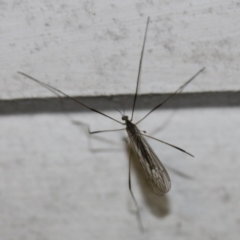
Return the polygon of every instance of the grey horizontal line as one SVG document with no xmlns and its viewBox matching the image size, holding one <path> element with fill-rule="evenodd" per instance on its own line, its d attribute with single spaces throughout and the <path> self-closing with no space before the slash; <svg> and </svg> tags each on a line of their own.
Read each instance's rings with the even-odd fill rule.
<svg viewBox="0 0 240 240">
<path fill-rule="evenodd" d="M 74 102 L 70 99 L 64 98 L 53 97 L 51 98 L 26 99 L 4 100 L 0 100 L 0 115 L 24 114 L 35 113 L 51 113 L 74 112 L 84 112 L 89 110 Z M 176 95 L 162 106 L 161 109 L 189 108 L 212 107 L 229 107 L 240 106 L 240 91 L 234 92 L 228 91 L 230 92 L 215 92 L 193 93 L 184 93 Z M 115 108 L 122 110 L 124 107 L 127 111 L 132 108 L 133 99 L 133 95 L 116 95 L 114 96 L 78 97 L 76 99 L 91 107 L 101 111 L 112 110 Z M 169 94 L 152 94 L 150 95 L 142 95 L 138 96 L 137 101 L 136 109 L 145 109 L 149 110 L 164 100 Z"/>
</svg>

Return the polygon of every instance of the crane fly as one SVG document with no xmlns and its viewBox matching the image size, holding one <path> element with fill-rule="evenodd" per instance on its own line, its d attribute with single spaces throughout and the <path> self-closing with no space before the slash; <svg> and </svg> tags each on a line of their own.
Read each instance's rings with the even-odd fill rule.
<svg viewBox="0 0 240 240">
<path fill-rule="evenodd" d="M 133 103 L 131 116 L 130 120 L 127 115 L 122 115 L 122 122 L 106 114 L 88 106 L 82 102 L 75 98 L 70 96 L 58 89 L 36 79 L 22 72 L 17 72 L 20 74 L 36 82 L 54 93 L 60 97 L 64 96 L 72 100 L 86 108 L 92 111 L 102 115 L 122 125 L 126 126 L 126 128 L 118 129 L 89 132 L 90 134 L 94 134 L 104 132 L 109 132 L 126 130 L 129 138 L 131 147 L 135 153 L 139 161 L 143 171 L 144 176 L 152 192 L 160 196 L 164 195 L 166 193 L 170 190 L 171 186 L 171 181 L 169 175 L 167 171 L 151 147 L 148 143 L 145 137 L 151 138 L 165 144 L 170 146 L 187 154 L 193 157 L 194 156 L 183 149 L 161 140 L 147 135 L 143 132 L 138 129 L 137 124 L 144 120 L 147 116 L 160 107 L 172 97 L 176 94 L 181 92 L 192 80 L 204 70 L 204 67 L 200 70 L 186 82 L 181 86 L 173 93 L 168 96 L 164 101 L 160 103 L 156 106 L 142 118 L 137 122 L 133 123 L 134 112 L 137 98 L 143 58 L 147 34 L 149 22 L 150 18 L 148 16 L 145 32 L 139 63 L 137 81 L 135 93 Z M 129 156 L 129 189 L 133 199 L 138 209 L 139 209 L 131 188 L 131 178 L 130 174 L 131 160 L 131 153 Z"/>
</svg>

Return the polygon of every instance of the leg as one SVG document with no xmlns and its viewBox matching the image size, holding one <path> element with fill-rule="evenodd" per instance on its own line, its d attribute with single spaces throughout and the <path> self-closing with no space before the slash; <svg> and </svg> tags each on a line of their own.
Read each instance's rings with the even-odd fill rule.
<svg viewBox="0 0 240 240">
<path fill-rule="evenodd" d="M 174 148 L 187 154 L 191 156 L 191 157 L 195 157 L 193 155 L 182 149 L 176 146 L 161 140 L 150 136 L 145 134 L 141 134 L 147 137 L 155 140 L 170 146 Z"/>
<path fill-rule="evenodd" d="M 83 123 L 78 121 L 72 121 L 74 124 L 79 125 L 84 125 L 86 127 L 89 134 L 93 134 L 106 132 L 110 132 L 119 131 L 126 130 L 125 128 L 121 129 L 106 130 L 92 131 L 91 132 L 90 127 L 87 123 Z"/>
<path fill-rule="evenodd" d="M 111 140 L 102 136 L 95 136 L 94 134 L 94 139 L 99 141 L 109 143 L 109 145 L 114 146 L 111 148 L 107 147 L 99 148 L 95 148 L 92 146 L 92 142 L 91 140 L 93 136 L 91 135 L 98 132 L 92 132 L 90 129 L 90 128 L 89 124 L 80 121 L 72 120 L 72 123 L 78 126 L 79 126 L 84 129 L 84 131 L 88 137 L 88 142 L 89 150 L 93 152 L 96 152 L 119 151 L 123 149 L 119 148 L 118 149 L 119 145 L 119 142 L 115 141 L 111 139 Z M 118 146 L 117 148 L 114 148 L 115 145 Z M 100 132 L 102 131 L 97 131 Z M 109 131 L 108 129 L 107 131 Z"/>
<path fill-rule="evenodd" d="M 131 180 L 131 165 L 132 157 L 131 150 L 129 147 L 129 164 L 128 179 L 129 190 L 135 205 L 137 210 L 137 219 L 139 223 L 140 229 L 143 233 L 144 231 L 144 230 L 141 218 L 140 209 L 138 205 L 136 200 L 132 191 Z"/>
</svg>

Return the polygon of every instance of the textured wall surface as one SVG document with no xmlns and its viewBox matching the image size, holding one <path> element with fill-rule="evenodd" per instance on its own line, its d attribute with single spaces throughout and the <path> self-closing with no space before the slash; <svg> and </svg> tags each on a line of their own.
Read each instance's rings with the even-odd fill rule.
<svg viewBox="0 0 240 240">
<path fill-rule="evenodd" d="M 240 5 L 238 1 L 151 1 L 71 1 L 44 2 L 20 1 L 0 1 L 0 67 L 0 239 L 8 240 L 17 239 L 65 240 L 86 239 L 160 239 L 168 240 L 238 239 L 240 234 L 239 195 L 240 143 L 240 86 L 239 82 L 240 42 Z M 65 99 L 59 100 L 55 95 L 20 75 L 16 71 L 25 72 L 58 88 L 73 96 L 84 97 L 79 99 L 113 117 L 120 120 L 122 116 L 113 108 L 125 109 L 130 113 L 135 86 L 139 59 L 147 16 L 151 16 L 139 92 L 149 94 L 145 96 L 140 94 L 137 108 L 134 117 L 136 121 L 166 97 L 166 92 L 172 92 L 205 65 L 206 70 L 191 84 L 185 89 L 186 93 L 176 97 L 161 109 L 153 113 L 139 125 L 140 129 L 155 137 L 180 147 L 194 154 L 194 158 L 153 140 L 148 141 L 170 174 L 172 185 L 170 192 L 163 197 L 156 196 L 149 190 L 138 164 L 134 162 L 132 172 L 133 191 L 140 207 L 145 234 L 140 233 L 134 205 L 128 189 L 128 152 L 125 132 L 106 133 L 93 136 L 88 135 L 85 122 L 89 124 L 92 130 L 122 128 L 119 124 L 95 113 L 88 111 Z"/>
<path fill-rule="evenodd" d="M 140 239 L 141 235 L 134 212 L 135 208 L 129 193 L 127 184 L 128 164 L 127 150 L 122 137 L 127 135 L 119 133 L 98 135 L 100 139 L 90 138 L 86 133 L 84 128 L 73 123 L 80 120 L 90 123 L 93 130 L 119 127 L 102 117 L 87 113 L 67 115 L 59 114 L 45 114 L 14 116 L 6 116 L 1 118 L 1 164 L 0 173 L 1 209 L 0 234 L 2 239 L 110 239 L 135 238 Z M 168 170 L 172 180 L 172 190 L 164 197 L 160 198 L 152 194 L 148 189 L 140 170 L 137 178 L 133 178 L 133 188 L 138 202 L 140 206 L 147 239 L 238 239 L 240 219 L 239 214 L 239 172 L 240 164 L 239 160 L 240 152 L 238 145 L 240 133 L 239 127 L 233 130 L 233 126 L 238 126 L 240 119 L 240 108 L 201 108 L 196 109 L 163 110 L 154 114 L 139 126 L 153 136 L 169 142 L 185 149 L 194 154 L 194 159 L 158 142 L 149 141 L 155 151 Z M 117 118 L 119 114 L 112 112 L 107 112 Z M 137 112 L 138 117 L 144 112 Z M 162 130 L 158 130 L 160 126 L 164 126 Z"/>
<path fill-rule="evenodd" d="M 51 93 L 47 92 L 18 75 L 16 71 L 22 71 L 51 84 L 63 90 L 72 95 L 83 96 L 107 95 L 133 93 L 142 43 L 147 17 L 150 16 L 151 20 L 149 28 L 143 67 L 141 91 L 145 93 L 152 93 L 171 92 L 205 65 L 206 71 L 197 82 L 188 87 L 188 91 L 235 91 L 239 86 L 238 78 L 240 57 L 239 53 L 240 45 L 240 29 L 239 25 L 240 17 L 240 7 L 238 1 L 224 1 L 214 0 L 210 2 L 206 0 L 192 2 L 188 0 L 180 1 L 120 1 L 71 1 L 53 1 L 49 3 L 29 1 L 1 1 L 0 10 L 1 41 L 0 48 L 1 53 L 0 64 L 1 68 L 0 97 L 6 99 L 29 97 L 51 96 Z"/>
</svg>

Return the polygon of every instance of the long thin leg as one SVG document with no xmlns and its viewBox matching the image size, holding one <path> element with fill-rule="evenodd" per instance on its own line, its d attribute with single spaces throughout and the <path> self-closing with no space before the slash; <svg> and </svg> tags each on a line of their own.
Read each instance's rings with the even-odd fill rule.
<svg viewBox="0 0 240 240">
<path fill-rule="evenodd" d="M 103 152 L 110 151 L 119 151 L 122 149 L 120 148 L 106 148 L 108 149 L 102 148 L 92 148 L 91 139 L 94 136 L 94 139 L 99 140 L 97 141 L 105 142 L 111 145 L 118 146 L 119 146 L 119 142 L 112 139 L 104 138 L 102 136 L 96 135 L 92 135 L 91 132 L 89 124 L 86 123 L 81 121 L 81 122 L 76 120 L 72 120 L 72 123 L 79 126 L 85 130 L 83 131 L 87 134 L 89 141 L 89 149 L 94 152 L 100 152 L 105 151 Z"/>
<path fill-rule="evenodd" d="M 146 118 L 149 115 L 158 108 L 160 107 L 166 102 L 173 96 L 177 93 L 182 92 L 183 89 L 192 81 L 203 71 L 204 71 L 205 67 L 201 69 L 193 76 L 186 82 L 181 86 L 173 93 L 168 96 L 165 100 L 156 106 L 142 118 L 137 122 L 134 124 L 136 125 Z"/>
<path fill-rule="evenodd" d="M 78 125 L 83 125 L 87 128 L 88 134 L 93 134 L 106 132 L 110 132 L 119 131 L 126 130 L 125 128 L 121 129 L 104 130 L 95 131 L 91 131 L 90 128 L 89 124 L 77 121 L 73 120 L 75 121 L 71 121 L 75 124 Z"/>
<path fill-rule="evenodd" d="M 75 102 L 92 111 L 100 114 L 110 119 L 123 125 L 124 125 L 123 123 L 103 113 L 95 109 L 90 107 L 73 97 L 72 97 L 69 95 L 54 87 L 50 86 L 50 85 L 45 83 L 22 72 L 17 72 L 20 74 L 34 81 L 40 85 L 44 87 L 59 96 L 60 96 L 60 94 L 70 99 Z"/>
<path fill-rule="evenodd" d="M 137 210 L 137 218 L 139 223 L 140 229 L 143 233 L 144 231 L 144 230 L 141 218 L 140 209 L 138 205 L 136 200 L 132 191 L 131 180 L 131 163 L 132 155 L 130 147 L 129 150 L 129 164 L 128 179 L 129 190 L 135 205 Z"/>
<path fill-rule="evenodd" d="M 142 133 L 142 135 L 146 136 L 147 137 L 160 142 L 170 146 L 187 154 L 191 156 L 191 157 L 195 157 L 193 155 L 182 149 L 176 146 L 161 140 L 148 135 Z"/>
<path fill-rule="evenodd" d="M 89 134 L 104 133 L 105 132 L 114 132 L 118 131 L 127 130 L 124 128 L 122 129 L 116 129 L 110 130 L 106 130 L 92 131 L 94 132 L 89 131 Z"/>
<path fill-rule="evenodd" d="M 142 64 L 142 61 L 144 53 L 145 45 L 147 34 L 148 27 L 150 18 L 148 16 L 146 27 L 144 38 L 143 44 L 142 48 L 141 53 L 139 64 L 138 73 L 137 82 L 135 94 L 133 104 L 132 110 L 131 121 L 133 120 L 134 111 L 137 97 L 138 92 L 138 88 L 140 79 Z"/>
</svg>

